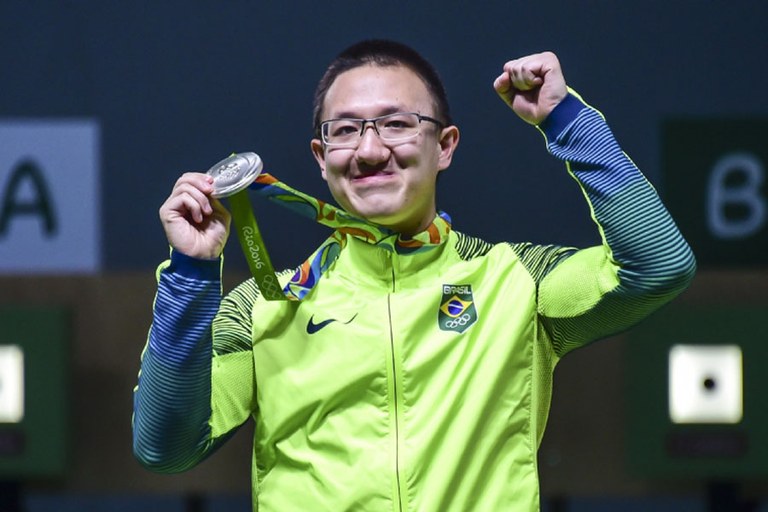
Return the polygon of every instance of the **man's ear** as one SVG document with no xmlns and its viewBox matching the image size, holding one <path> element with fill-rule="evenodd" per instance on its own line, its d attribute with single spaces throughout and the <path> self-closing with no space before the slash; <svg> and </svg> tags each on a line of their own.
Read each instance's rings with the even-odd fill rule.
<svg viewBox="0 0 768 512">
<path fill-rule="evenodd" d="M 441 171 L 447 168 L 451 163 L 453 154 L 459 144 L 460 135 L 458 127 L 452 125 L 442 129 L 438 142 L 440 151 L 438 163 L 438 169 Z"/>
<path fill-rule="evenodd" d="M 318 164 L 320 168 L 323 179 L 327 181 L 326 170 L 325 153 L 323 144 L 321 140 L 314 137 L 311 141 L 311 149 L 314 157 Z"/>
</svg>

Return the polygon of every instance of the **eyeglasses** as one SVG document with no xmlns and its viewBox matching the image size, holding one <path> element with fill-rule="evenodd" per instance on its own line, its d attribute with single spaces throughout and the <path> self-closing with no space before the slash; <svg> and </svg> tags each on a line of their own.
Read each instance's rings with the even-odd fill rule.
<svg viewBox="0 0 768 512">
<path fill-rule="evenodd" d="M 321 134 L 323 142 L 328 146 L 341 147 L 356 147 L 363 135 L 367 123 L 371 123 L 376 133 L 384 143 L 405 141 L 414 138 L 420 134 L 421 121 L 428 121 L 441 127 L 442 123 L 436 119 L 413 112 L 403 112 L 390 114 L 368 119 L 350 118 L 341 118 L 328 120 L 321 123 Z"/>
</svg>

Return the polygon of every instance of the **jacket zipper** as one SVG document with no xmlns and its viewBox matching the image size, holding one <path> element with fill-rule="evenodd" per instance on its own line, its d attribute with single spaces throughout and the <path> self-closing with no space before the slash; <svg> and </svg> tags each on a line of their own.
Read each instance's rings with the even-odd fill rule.
<svg viewBox="0 0 768 512">
<path fill-rule="evenodd" d="M 398 512 L 405 512 L 408 508 L 402 492 L 401 486 L 400 463 L 400 411 L 398 379 L 399 374 L 397 360 L 397 354 L 392 321 L 392 313 L 391 300 L 392 294 L 395 290 L 395 278 L 394 261 L 391 271 L 392 271 L 392 293 L 388 294 L 387 301 L 390 342 L 391 370 L 391 379 L 392 407 L 394 434 L 393 448 L 394 452 L 394 466 L 395 478 L 393 490 L 397 505 L 395 510 Z"/>
</svg>

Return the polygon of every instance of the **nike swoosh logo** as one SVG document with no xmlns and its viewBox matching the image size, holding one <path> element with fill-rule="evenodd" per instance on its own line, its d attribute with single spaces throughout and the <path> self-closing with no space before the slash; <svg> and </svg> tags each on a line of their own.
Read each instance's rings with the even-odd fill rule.
<svg viewBox="0 0 768 512">
<path fill-rule="evenodd" d="M 319 331 L 328 325 L 339 320 L 332 318 L 316 323 L 314 321 L 314 315 L 312 315 L 309 320 L 306 328 L 306 332 L 311 335 Z M 352 322 L 356 318 L 357 314 L 356 314 L 347 321 L 342 323 L 346 325 Z"/>
</svg>

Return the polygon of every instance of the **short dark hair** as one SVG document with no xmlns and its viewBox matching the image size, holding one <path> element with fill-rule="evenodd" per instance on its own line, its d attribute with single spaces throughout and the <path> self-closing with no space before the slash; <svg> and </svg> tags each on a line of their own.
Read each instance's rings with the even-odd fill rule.
<svg viewBox="0 0 768 512">
<path fill-rule="evenodd" d="M 319 137 L 322 112 L 326 96 L 329 89 L 339 75 L 346 71 L 367 65 L 373 65 L 381 67 L 404 66 L 408 68 L 421 78 L 433 98 L 436 109 L 436 117 L 446 126 L 452 125 L 452 121 L 446 93 L 442 81 L 434 68 L 428 61 L 412 48 L 404 44 L 390 40 L 375 39 L 358 42 L 343 51 L 332 61 L 319 82 L 314 95 L 313 114 L 313 127 L 315 135 Z"/>
</svg>

